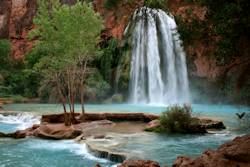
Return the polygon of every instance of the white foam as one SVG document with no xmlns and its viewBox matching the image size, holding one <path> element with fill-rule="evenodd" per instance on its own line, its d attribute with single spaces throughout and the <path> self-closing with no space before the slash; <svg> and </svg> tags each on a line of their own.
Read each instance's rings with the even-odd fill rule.
<svg viewBox="0 0 250 167">
<path fill-rule="evenodd" d="M 22 130 L 32 126 L 34 124 L 39 124 L 40 122 L 41 117 L 40 116 L 36 116 L 30 113 L 27 113 L 23 112 L 25 113 L 20 113 L 13 115 L 5 115 L 7 116 L 0 114 L 0 122 L 3 123 L 9 124 L 13 124 L 17 125 L 16 129 L 18 130 Z"/>
<path fill-rule="evenodd" d="M 59 151 L 62 150 L 68 150 L 72 153 L 83 157 L 84 158 L 95 161 L 101 163 L 105 163 L 109 162 L 108 160 L 100 158 L 98 158 L 90 154 L 88 151 L 86 144 L 81 144 L 74 142 L 76 141 L 70 140 L 55 141 L 45 140 L 38 140 L 34 142 L 32 142 L 29 146 L 30 148 L 35 149 L 42 149 Z"/>
</svg>

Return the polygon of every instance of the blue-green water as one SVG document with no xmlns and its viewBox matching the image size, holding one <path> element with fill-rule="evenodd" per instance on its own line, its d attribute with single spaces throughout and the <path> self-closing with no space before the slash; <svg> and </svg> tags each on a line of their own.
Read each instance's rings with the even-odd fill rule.
<svg viewBox="0 0 250 167">
<path fill-rule="evenodd" d="M 200 154 L 208 148 L 215 149 L 224 142 L 232 139 L 238 135 L 242 135 L 250 131 L 236 130 L 238 126 L 237 118 L 234 114 L 238 112 L 249 111 L 249 107 L 238 107 L 227 105 L 205 105 L 195 104 L 192 105 L 194 115 L 203 116 L 207 116 L 223 120 L 229 128 L 226 130 L 215 134 L 197 135 L 162 135 L 151 133 L 144 133 L 132 135 L 128 135 L 125 143 L 121 147 L 135 157 L 147 159 L 155 160 L 161 163 L 170 165 L 177 156 L 182 155 L 186 155 L 194 157 Z M 32 166 L 36 167 L 43 166 L 53 166 L 66 167 L 71 166 L 78 167 L 91 167 L 98 163 L 102 164 L 104 166 L 111 166 L 115 164 L 106 160 L 97 158 L 88 153 L 84 144 L 78 144 L 73 141 L 53 141 L 30 138 L 21 140 L 5 139 L 1 138 L 0 141 L 0 167 L 5 166 Z M 90 104 L 85 106 L 88 112 L 142 112 L 159 114 L 166 108 L 163 106 L 149 106 L 121 104 L 105 105 Z M 40 115 L 40 114 L 49 113 L 61 112 L 62 109 L 60 105 L 50 104 L 13 104 L 4 106 L 5 110 L 24 112 Z M 30 118 L 26 119 L 21 116 L 18 117 L 19 122 L 17 121 L 12 122 L 8 119 L 10 121 L 2 121 L 0 116 L 0 131 L 12 131 L 23 128 L 28 126 L 37 120 L 29 115 Z M 80 106 L 77 106 L 77 110 L 80 111 Z"/>
</svg>

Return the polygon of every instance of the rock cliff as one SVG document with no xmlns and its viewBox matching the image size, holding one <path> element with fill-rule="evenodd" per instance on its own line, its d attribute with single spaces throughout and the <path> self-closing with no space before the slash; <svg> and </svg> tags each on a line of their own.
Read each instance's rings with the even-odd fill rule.
<svg viewBox="0 0 250 167">
<path fill-rule="evenodd" d="M 203 94 L 209 94 L 213 97 L 218 93 L 219 88 L 216 81 L 220 80 L 222 84 L 225 82 L 230 82 L 234 83 L 229 87 L 233 91 L 225 93 L 231 95 L 231 99 L 240 94 L 240 90 L 245 87 L 249 82 L 249 71 L 250 67 L 249 50 L 247 46 L 248 39 L 243 38 L 240 40 L 239 47 L 242 48 L 242 56 L 228 64 L 223 66 L 218 66 L 214 57 L 209 56 L 216 50 L 216 41 L 220 40 L 220 37 L 209 33 L 213 26 L 208 26 L 204 32 L 203 37 L 192 41 L 187 45 L 184 46 L 187 54 L 188 65 L 190 78 L 195 79 L 192 83 L 191 88 L 194 87 L 200 89 L 198 94 L 203 92 Z M 12 44 L 12 57 L 16 59 L 22 59 L 28 51 L 30 51 L 33 46 L 35 41 L 28 40 L 28 34 L 30 30 L 34 28 L 33 21 L 37 8 L 37 0 L 2 0 L 0 3 L 0 38 L 9 38 Z M 130 1 L 120 0 L 115 7 L 109 8 L 105 7 L 105 0 L 93 0 L 93 5 L 95 10 L 100 13 L 104 20 L 105 28 L 102 33 L 102 39 L 106 40 L 113 36 L 121 40 L 123 37 L 123 33 L 135 9 L 143 5 L 143 0 Z M 184 0 L 168 0 L 166 5 L 170 13 L 179 18 L 183 21 L 188 23 L 194 20 L 201 22 L 207 19 L 208 8 L 202 6 L 195 2 L 188 2 Z M 61 0 L 62 3 L 70 4 L 74 4 L 77 0 Z M 207 89 L 213 89 L 214 86 L 218 88 L 213 92 L 205 90 Z M 197 99 L 200 99 L 199 95 L 197 95 Z M 214 97 L 215 101 L 220 101 L 215 98 Z M 210 81 L 208 85 L 206 81 Z M 205 84 L 203 81 L 205 78 Z"/>
</svg>

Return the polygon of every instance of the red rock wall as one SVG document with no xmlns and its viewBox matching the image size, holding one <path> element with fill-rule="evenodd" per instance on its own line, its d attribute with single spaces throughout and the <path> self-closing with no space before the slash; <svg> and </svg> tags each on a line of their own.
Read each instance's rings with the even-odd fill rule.
<svg viewBox="0 0 250 167">
<path fill-rule="evenodd" d="M 29 41 L 27 38 L 28 32 L 34 27 L 32 23 L 37 9 L 37 0 L 0 0 L 0 38 L 10 38 L 12 45 L 12 57 L 17 59 L 19 58 L 23 58 L 24 56 L 33 46 L 34 41 Z M 143 5 L 143 0 L 136 0 L 129 3 L 127 1 L 121 0 L 117 6 L 112 9 L 107 10 L 104 6 L 105 0 L 93 0 L 94 9 L 99 12 L 104 19 L 106 30 L 104 31 L 102 36 L 104 39 L 112 36 L 122 40 L 124 30 L 128 24 L 129 20 L 135 9 Z M 212 59 L 207 56 L 211 51 L 215 49 L 214 43 L 212 37 L 209 37 L 210 43 L 204 43 L 201 41 L 194 41 L 195 45 L 186 47 L 188 57 L 192 62 L 195 67 L 191 72 L 193 76 L 204 77 L 211 79 L 215 78 L 221 75 L 225 72 L 225 68 L 216 66 L 215 60 Z M 188 3 L 183 0 L 168 0 L 167 6 L 169 7 L 170 11 L 173 15 L 178 15 L 187 20 L 188 22 L 191 18 L 187 13 L 191 8 L 193 14 L 192 18 L 195 17 L 195 19 L 202 20 L 206 19 L 205 16 L 208 10 L 204 7 L 199 6 L 192 3 Z M 70 4 L 74 4 L 77 0 L 61 0 L 62 3 Z"/>
<path fill-rule="evenodd" d="M 0 2 L 0 38 L 9 38 L 12 44 L 12 54 L 13 58 L 18 59 L 23 57 L 27 51 L 31 49 L 33 45 L 33 42 L 28 40 L 27 37 L 28 33 L 32 28 L 33 18 L 35 15 L 37 7 L 36 0 L 3 0 L 1 1 Z"/>
</svg>

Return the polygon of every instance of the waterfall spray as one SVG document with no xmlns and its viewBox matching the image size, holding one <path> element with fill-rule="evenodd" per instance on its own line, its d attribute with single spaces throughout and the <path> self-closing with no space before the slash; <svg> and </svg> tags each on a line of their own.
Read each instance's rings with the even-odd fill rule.
<svg viewBox="0 0 250 167">
<path fill-rule="evenodd" d="M 132 28 L 132 48 L 129 91 L 129 101 L 133 103 L 143 103 L 164 104 L 189 103 L 189 91 L 187 71 L 185 55 L 179 35 L 177 31 L 177 26 L 172 16 L 159 9 L 152 9 L 147 7 L 143 7 L 136 10 L 132 20 L 126 29 Z"/>
</svg>

